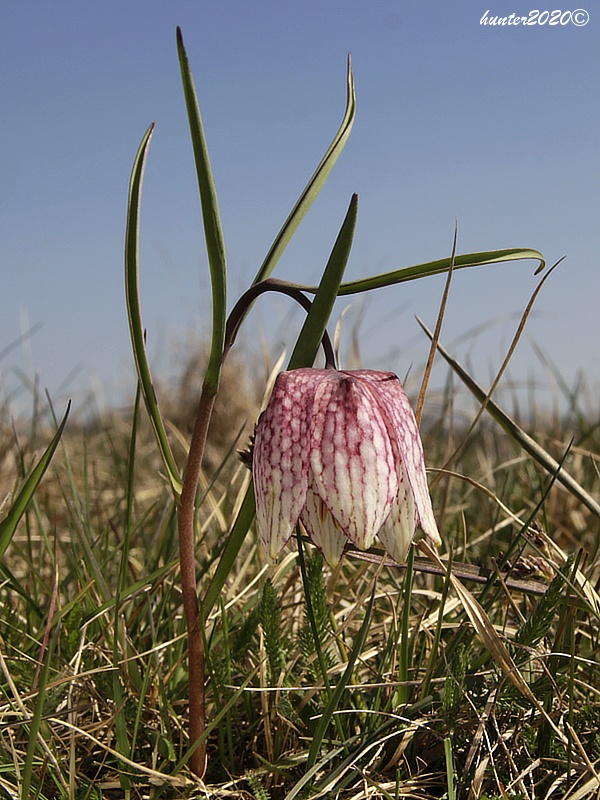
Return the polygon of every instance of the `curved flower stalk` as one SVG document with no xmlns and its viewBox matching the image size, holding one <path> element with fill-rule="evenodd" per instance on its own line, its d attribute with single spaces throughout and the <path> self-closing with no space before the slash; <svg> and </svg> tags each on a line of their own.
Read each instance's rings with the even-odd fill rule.
<svg viewBox="0 0 600 800">
<path fill-rule="evenodd" d="M 269 402 L 257 425 L 252 464 L 256 498 L 257 522 L 261 544 L 270 558 L 276 559 L 299 521 L 332 567 L 339 562 L 347 538 L 362 550 L 369 549 L 377 535 L 390 556 L 399 563 L 404 561 L 418 524 L 434 545 L 441 542 L 434 516 L 427 484 L 422 445 L 414 414 L 399 379 L 394 373 L 369 370 L 346 371 L 304 368 L 281 373 L 278 377 Z"/>
</svg>

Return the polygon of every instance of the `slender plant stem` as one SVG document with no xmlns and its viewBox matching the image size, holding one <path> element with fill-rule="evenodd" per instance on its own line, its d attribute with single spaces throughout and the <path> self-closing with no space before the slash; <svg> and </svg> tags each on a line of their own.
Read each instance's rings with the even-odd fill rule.
<svg viewBox="0 0 600 800">
<path fill-rule="evenodd" d="M 197 592 L 195 563 L 194 530 L 195 500 L 208 429 L 216 395 L 216 389 L 204 384 L 198 406 L 183 483 L 178 513 L 179 552 L 183 600 L 188 636 L 188 654 L 189 730 L 191 747 L 201 737 L 205 729 L 205 677 L 204 626 Z M 199 777 L 203 777 L 206 767 L 206 744 L 204 740 L 192 754 L 189 764 L 191 771 Z"/>
<path fill-rule="evenodd" d="M 225 334 L 224 359 L 233 344 L 240 326 L 243 321 L 251 303 L 261 294 L 269 291 L 273 291 L 285 294 L 295 300 L 308 312 L 312 306 L 312 302 L 300 289 L 297 285 L 275 278 L 268 278 L 250 287 L 239 299 L 228 317 Z M 325 329 L 322 340 L 322 345 L 325 355 L 326 367 L 335 368 L 336 364 L 335 353 L 329 335 Z"/>
</svg>

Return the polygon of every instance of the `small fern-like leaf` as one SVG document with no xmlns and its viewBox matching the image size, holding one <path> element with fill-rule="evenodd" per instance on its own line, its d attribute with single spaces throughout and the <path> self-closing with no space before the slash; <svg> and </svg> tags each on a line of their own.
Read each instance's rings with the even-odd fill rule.
<svg viewBox="0 0 600 800">
<path fill-rule="evenodd" d="M 265 649 L 267 657 L 269 680 L 274 683 L 278 681 L 281 674 L 285 668 L 286 654 L 281 627 L 281 606 L 275 590 L 270 579 L 267 579 L 263 587 L 259 607 L 259 620 L 264 636 Z"/>
<path fill-rule="evenodd" d="M 451 717 L 459 706 L 464 693 L 464 687 L 466 674 L 469 661 L 469 649 L 463 644 L 459 644 L 455 651 L 449 666 L 444 688 L 444 692 L 442 710 L 446 716 Z"/>
<path fill-rule="evenodd" d="M 332 633 L 329 620 L 325 587 L 323 576 L 323 559 L 320 551 L 315 550 L 313 556 L 306 555 L 306 567 L 307 587 L 310 594 L 311 604 L 319 640 L 327 669 L 334 665 L 334 658 L 331 648 L 326 649 L 325 645 L 331 637 Z M 298 634 L 299 644 L 302 653 L 308 664 L 308 670 L 314 680 L 318 678 L 319 672 L 316 656 L 316 650 L 313 633 L 307 609 L 305 607 L 304 623 Z"/>
<path fill-rule="evenodd" d="M 565 578 L 572 566 L 573 558 L 570 558 L 556 575 L 532 611 L 520 626 L 513 640 L 514 655 L 517 663 L 527 660 L 530 651 L 534 649 L 548 633 L 555 618 L 558 607 L 562 599 L 566 582 Z"/>
<path fill-rule="evenodd" d="M 257 775 L 252 772 L 247 772 L 246 779 L 250 787 L 255 800 L 270 800 L 269 795 L 262 785 Z"/>
</svg>

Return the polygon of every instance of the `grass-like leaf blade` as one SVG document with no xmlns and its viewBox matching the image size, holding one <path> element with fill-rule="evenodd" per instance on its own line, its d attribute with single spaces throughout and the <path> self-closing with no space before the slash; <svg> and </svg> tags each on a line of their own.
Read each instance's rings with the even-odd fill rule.
<svg viewBox="0 0 600 800">
<path fill-rule="evenodd" d="M 148 148 L 155 124 L 151 124 L 144 135 L 135 158 L 130 181 L 126 229 L 125 256 L 125 270 L 126 302 L 134 359 L 144 401 L 164 465 L 174 492 L 179 495 L 181 491 L 181 478 L 171 450 L 159 410 L 147 356 L 144 330 L 142 322 L 139 286 L 139 228 L 141 193 Z"/>
<path fill-rule="evenodd" d="M 355 664 L 362 650 L 370 626 L 375 598 L 376 583 L 374 583 L 370 599 L 366 609 L 364 620 L 357 635 L 344 672 L 336 686 L 328 703 L 320 719 L 311 744 L 307 761 L 308 771 L 315 764 L 323 738 L 333 715 L 338 707 L 343 693 L 351 680 Z"/>
<path fill-rule="evenodd" d="M 349 136 L 355 119 L 356 105 L 355 91 L 351 60 L 349 55 L 347 71 L 347 97 L 344 117 L 336 134 L 314 173 L 287 218 L 272 244 L 253 282 L 257 283 L 270 275 L 292 237 L 306 214 L 321 190 L 344 147 Z"/>
<path fill-rule="evenodd" d="M 184 93 L 196 166 L 197 176 L 201 202 L 207 252 L 210 270 L 212 291 L 212 336 L 210 357 L 204 382 L 215 391 L 218 385 L 221 369 L 226 320 L 227 286 L 226 255 L 224 239 L 220 217 L 216 190 L 201 116 L 193 79 L 180 28 L 177 27 L 177 45 Z"/>
<path fill-rule="evenodd" d="M 205 618 L 208 618 L 214 605 L 217 600 L 226 581 L 231 572 L 235 561 L 255 515 L 255 499 L 253 483 L 251 482 L 247 489 L 240 509 L 230 532 L 224 549 L 213 577 L 204 597 L 202 604 Z"/>
<path fill-rule="evenodd" d="M 322 339 L 338 293 L 349 256 L 355 228 L 358 208 L 358 198 L 356 194 L 352 196 L 348 210 L 329 258 L 311 308 L 302 327 L 290 359 L 288 369 L 293 369 L 312 366 Z"/>
<path fill-rule="evenodd" d="M 527 248 L 509 248 L 505 249 L 458 255 L 395 270 L 341 284 L 339 292 L 340 296 L 364 292 L 417 279 L 445 273 L 450 269 L 451 263 L 454 270 L 519 260 L 535 260 L 540 263 L 536 270 L 537 275 L 545 266 L 544 256 L 538 250 Z M 304 290 L 312 293 L 316 292 L 316 287 L 302 286 Z"/>
<path fill-rule="evenodd" d="M 536 699 L 531 690 L 516 666 L 501 638 L 496 631 L 487 613 L 475 597 L 450 570 L 449 577 L 452 585 L 474 629 L 496 663 L 507 677 L 524 696 L 536 703 Z M 418 548 L 443 570 L 445 566 L 438 555 L 424 540 L 418 543 Z"/>
<path fill-rule="evenodd" d="M 28 476 L 17 496 L 13 502 L 8 513 L 0 523 L 0 557 L 2 557 L 14 534 L 19 521 L 24 513 L 47 469 L 60 440 L 67 421 L 71 405 L 69 401 L 65 414 L 57 430 L 45 451 Z"/>
<path fill-rule="evenodd" d="M 52 662 L 52 657 L 59 635 L 60 629 L 57 625 L 51 636 L 37 687 L 37 696 L 34 713 L 29 721 L 28 742 L 21 778 L 21 800 L 26 800 L 31 797 L 40 795 L 31 792 L 34 769 L 34 759 L 37 748 L 41 745 L 46 752 L 44 754 L 47 759 L 50 749 L 46 744 L 41 729 L 41 724 L 44 706 L 47 694 L 47 687 L 50 675 L 50 666 Z"/>
</svg>

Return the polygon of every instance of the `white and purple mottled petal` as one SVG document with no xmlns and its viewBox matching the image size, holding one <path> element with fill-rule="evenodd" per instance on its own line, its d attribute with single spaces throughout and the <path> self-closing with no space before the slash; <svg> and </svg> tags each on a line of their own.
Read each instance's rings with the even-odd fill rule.
<svg viewBox="0 0 600 800">
<path fill-rule="evenodd" d="M 394 454 L 390 442 L 386 423 L 372 394 L 353 374 L 329 370 L 321 377 L 314 395 L 312 426 L 310 437 L 310 466 L 312 470 L 315 491 L 323 500 L 341 529 L 361 549 L 368 549 L 390 512 L 398 490 L 398 480 Z"/>
<path fill-rule="evenodd" d="M 409 485 L 403 467 L 400 468 L 401 478 L 397 496 L 391 511 L 379 532 L 378 536 L 389 556 L 400 564 L 405 563 L 408 551 L 414 537 L 417 522 L 416 511 L 412 490 Z"/>
<path fill-rule="evenodd" d="M 389 423 L 390 436 L 395 436 L 398 446 L 400 456 L 414 499 L 419 524 L 423 531 L 436 546 L 442 543 L 433 512 L 427 481 L 421 438 L 413 411 L 399 379 L 394 374 L 364 370 L 355 373 L 370 384 L 375 398 L 382 409 L 382 413 Z"/>
<path fill-rule="evenodd" d="M 321 551 L 326 562 L 332 567 L 337 566 L 341 557 L 347 539 L 333 518 L 329 510 L 321 498 L 313 490 L 309 483 L 305 504 L 300 516 L 301 522 L 312 541 Z"/>
<path fill-rule="evenodd" d="M 293 532 L 305 502 L 308 485 L 309 457 L 309 430 L 314 394 L 318 379 L 313 370 L 296 370 L 282 373 L 277 377 L 270 400 L 257 425 L 253 453 L 252 468 L 255 486 L 257 526 L 262 547 L 271 559 L 275 560 Z"/>
</svg>

